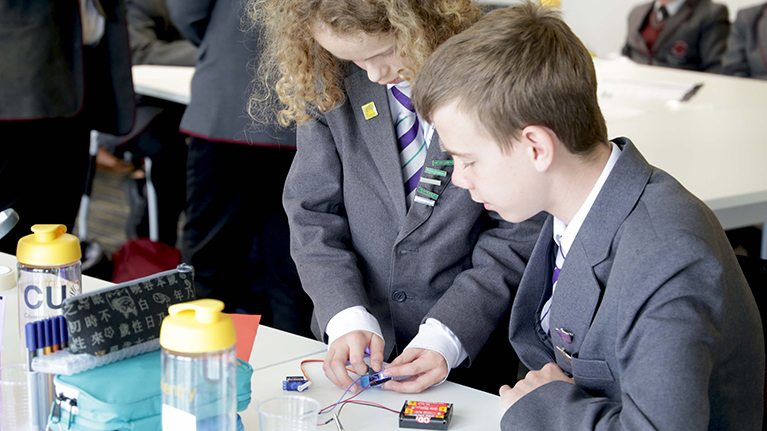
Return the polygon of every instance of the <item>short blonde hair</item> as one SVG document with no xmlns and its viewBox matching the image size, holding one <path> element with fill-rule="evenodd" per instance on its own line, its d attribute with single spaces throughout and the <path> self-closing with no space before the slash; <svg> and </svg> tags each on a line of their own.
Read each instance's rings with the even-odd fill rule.
<svg viewBox="0 0 767 431">
<path fill-rule="evenodd" d="M 389 33 L 394 35 L 396 52 L 403 57 L 408 65 L 401 73 L 402 79 L 410 79 L 416 75 L 430 54 L 444 41 L 467 28 L 482 16 L 479 7 L 471 0 L 248 0 L 248 14 L 255 25 L 261 28 L 264 43 L 258 74 L 268 92 L 274 91 L 281 103 L 277 118 L 282 126 L 309 121 L 312 109 L 327 112 L 345 101 L 345 94 L 342 88 L 345 62 L 335 58 L 315 41 L 311 32 L 315 25 L 321 23 L 338 35 L 373 34 Z M 255 94 L 251 97 L 249 109 L 251 116 L 257 119 L 268 109 L 276 107 L 269 94 Z"/>
<path fill-rule="evenodd" d="M 593 61 L 588 51 L 555 10 L 527 1 L 520 4 L 490 12 L 471 28 L 447 41 L 434 52 L 412 84 L 414 105 L 423 118 L 429 119 L 435 110 L 454 101 L 463 113 L 471 113 L 504 150 L 510 149 L 512 139 L 518 139 L 521 131 L 528 125 L 544 126 L 552 130 L 571 153 L 587 155 L 591 153 L 596 144 L 607 142 L 606 125 L 597 100 L 597 82 Z"/>
</svg>

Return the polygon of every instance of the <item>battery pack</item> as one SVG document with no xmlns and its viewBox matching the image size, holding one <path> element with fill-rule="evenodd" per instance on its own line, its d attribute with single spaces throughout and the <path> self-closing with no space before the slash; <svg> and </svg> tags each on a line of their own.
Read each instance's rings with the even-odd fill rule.
<svg viewBox="0 0 767 431">
<path fill-rule="evenodd" d="M 399 415 L 399 428 L 423 429 L 440 430 L 447 430 L 452 414 L 453 407 L 452 403 L 442 403 L 415 401 L 405 401 L 402 409 Z"/>
</svg>

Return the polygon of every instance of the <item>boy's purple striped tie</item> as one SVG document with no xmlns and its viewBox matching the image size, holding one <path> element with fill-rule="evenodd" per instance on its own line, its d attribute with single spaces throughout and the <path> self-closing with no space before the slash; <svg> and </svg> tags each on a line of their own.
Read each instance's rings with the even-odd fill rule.
<svg viewBox="0 0 767 431">
<path fill-rule="evenodd" d="M 565 256 L 562 250 L 559 246 L 559 241 L 556 241 L 557 252 L 554 267 L 552 274 L 552 293 L 543 307 L 541 311 L 541 318 L 540 322 L 544 331 L 550 335 L 549 313 L 551 308 L 554 293 L 559 275 L 565 259 Z"/>
<path fill-rule="evenodd" d="M 397 138 L 399 147 L 399 153 L 408 209 L 413 201 L 420 178 L 422 169 L 426 156 L 426 143 L 421 129 L 419 120 L 412 103 L 411 99 L 396 87 L 392 87 L 391 90 L 395 98 L 401 106 L 405 108 L 397 118 L 396 127 Z"/>
</svg>

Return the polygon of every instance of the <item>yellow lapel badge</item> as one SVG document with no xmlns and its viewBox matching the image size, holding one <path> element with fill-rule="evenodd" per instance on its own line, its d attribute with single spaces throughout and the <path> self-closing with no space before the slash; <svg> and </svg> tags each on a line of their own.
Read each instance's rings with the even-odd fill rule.
<svg viewBox="0 0 767 431">
<path fill-rule="evenodd" d="M 377 116 L 378 114 L 376 107 L 373 101 L 369 103 L 364 105 L 363 104 L 362 109 L 363 113 L 366 120 L 368 120 Z"/>
</svg>

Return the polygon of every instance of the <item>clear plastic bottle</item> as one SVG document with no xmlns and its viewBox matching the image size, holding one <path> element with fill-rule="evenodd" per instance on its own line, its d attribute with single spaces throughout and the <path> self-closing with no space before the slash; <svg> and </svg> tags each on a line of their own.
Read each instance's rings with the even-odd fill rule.
<svg viewBox="0 0 767 431">
<path fill-rule="evenodd" d="M 224 305 L 220 300 L 203 299 L 169 306 L 169 315 L 164 319 L 160 334 L 162 375 L 161 379 L 162 399 L 162 419 L 163 431 L 235 431 L 237 423 L 236 406 L 236 373 L 235 330 L 232 318 L 222 313 Z"/>
<path fill-rule="evenodd" d="M 31 227 L 33 234 L 20 238 L 17 249 L 17 281 L 20 329 L 23 330 L 26 324 L 62 314 L 61 308 L 64 299 L 82 293 L 81 256 L 80 243 L 76 236 L 66 233 L 66 226 L 53 224 L 38 224 Z M 26 338 L 21 333 L 21 339 Z"/>
</svg>

